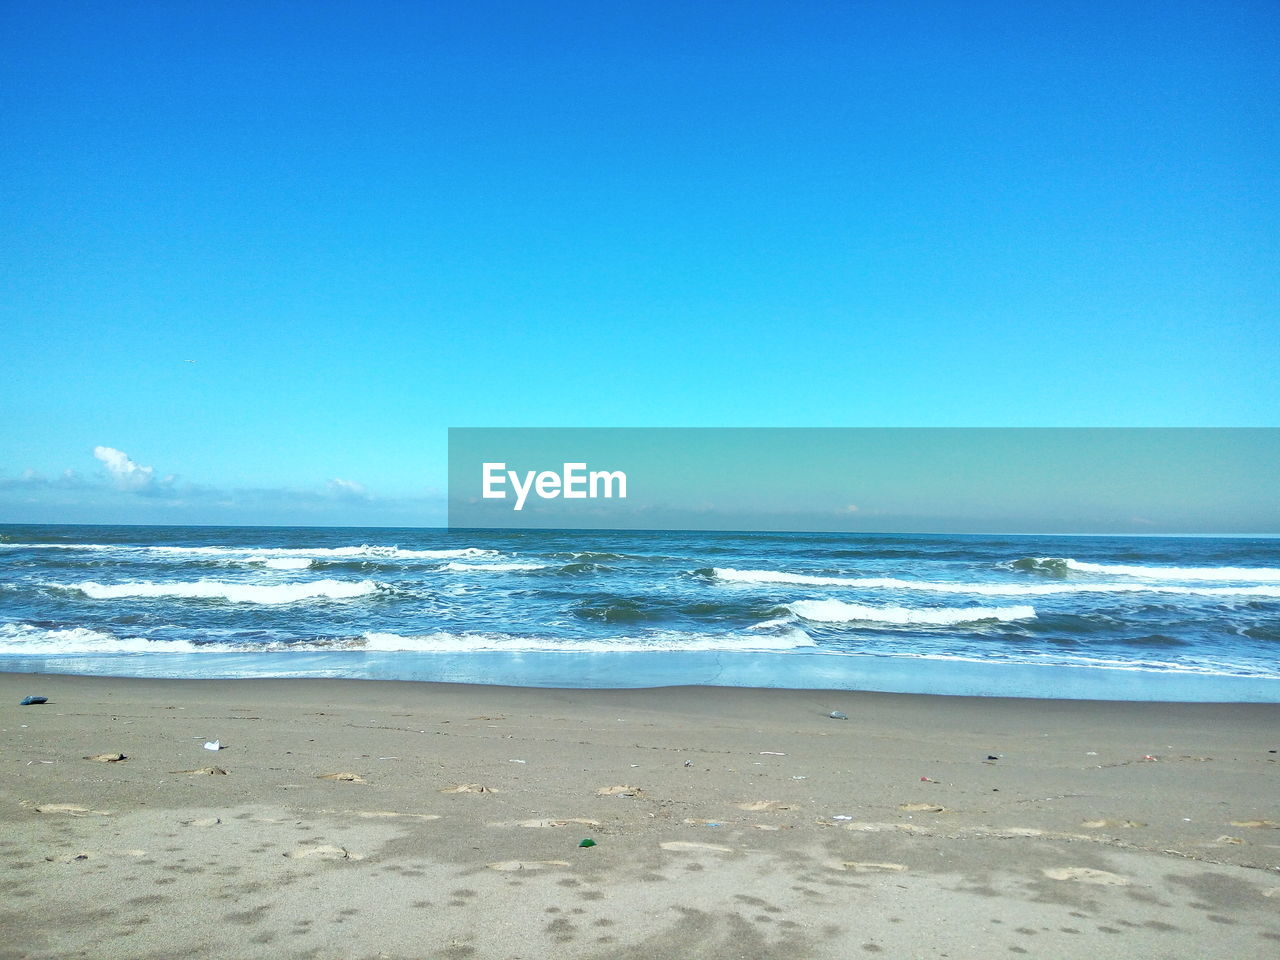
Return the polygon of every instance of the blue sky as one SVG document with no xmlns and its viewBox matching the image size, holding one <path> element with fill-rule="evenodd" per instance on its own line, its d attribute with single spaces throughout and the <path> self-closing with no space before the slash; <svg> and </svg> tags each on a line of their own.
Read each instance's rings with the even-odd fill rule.
<svg viewBox="0 0 1280 960">
<path fill-rule="evenodd" d="M 441 523 L 448 426 L 1280 426 L 1277 163 L 1280 15 L 1275 4 L 713 4 L 285 4 L 12 4 L 0 7 L 0 195 L 5 255 L 0 260 L 0 521 Z"/>
</svg>

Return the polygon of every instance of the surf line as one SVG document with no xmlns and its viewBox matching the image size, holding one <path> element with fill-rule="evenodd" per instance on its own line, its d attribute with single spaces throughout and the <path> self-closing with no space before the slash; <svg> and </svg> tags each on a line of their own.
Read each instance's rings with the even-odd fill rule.
<svg viewBox="0 0 1280 960">
<path fill-rule="evenodd" d="M 586 462 L 563 462 L 562 470 L 524 471 L 508 470 L 506 462 L 484 462 L 482 466 L 482 496 L 486 499 L 508 499 L 506 486 L 509 482 L 514 494 L 514 511 L 522 510 L 531 491 L 542 499 L 566 499 L 627 498 L 627 478 L 624 471 L 588 470 Z"/>
</svg>

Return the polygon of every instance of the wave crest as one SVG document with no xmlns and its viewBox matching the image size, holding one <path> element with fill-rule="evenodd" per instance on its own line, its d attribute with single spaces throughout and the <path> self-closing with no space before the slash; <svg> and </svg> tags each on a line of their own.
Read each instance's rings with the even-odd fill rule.
<svg viewBox="0 0 1280 960">
<path fill-rule="evenodd" d="M 1027 557 L 1012 562 L 1009 566 L 1016 569 L 1052 572 L 1058 571 L 1113 575 L 1167 581 L 1224 581 L 1266 583 L 1280 583 L 1280 568 L 1256 568 L 1225 566 L 1219 567 L 1184 567 L 1114 564 L 1082 561 L 1071 558 Z"/>
<path fill-rule="evenodd" d="M 294 547 L 181 546 L 171 545 L 26 543 L 0 543 L 0 549 L 52 549 L 90 551 L 122 551 L 172 555 L 211 556 L 247 558 L 247 562 L 259 562 L 266 557 L 309 557 L 388 559 L 449 559 L 490 557 L 499 555 L 497 550 L 472 547 L 458 548 L 413 550 L 396 546 L 368 545 L 324 548 Z"/>
<path fill-rule="evenodd" d="M 880 606 L 852 604 L 837 600 L 806 600 L 793 602 L 784 606 L 798 617 L 815 622 L 842 623 L 862 621 L 904 625 L 944 626 L 987 621 L 1008 621 L 1032 619 L 1036 616 L 1035 608 L 1025 605 L 998 607 L 945 608 L 909 608 L 891 605 Z"/>
<path fill-rule="evenodd" d="M 43 655 L 69 655 L 87 653 L 131 653 L 164 652 L 184 653 L 197 651 L 198 647 L 186 640 L 151 640 L 141 637 L 120 638 L 105 632 L 82 627 L 62 628 L 46 628 L 24 623 L 0 625 L 0 654 Z"/>
<path fill-rule="evenodd" d="M 1195 587 L 1152 583 L 1093 583 L 1081 582 L 1042 584 L 961 583 L 918 581 L 887 577 L 851 577 L 821 576 L 774 571 L 716 568 L 711 571 L 715 578 L 724 582 L 894 589 L 985 596 L 1045 596 L 1069 593 L 1154 593 L 1201 596 L 1231 596 L 1280 597 L 1280 585 L 1263 584 L 1247 586 Z"/>
<path fill-rule="evenodd" d="M 350 582 L 327 579 L 314 581 L 268 585 L 204 580 L 192 582 L 176 582 L 156 583 L 148 581 L 107 585 L 91 581 L 72 584 L 49 584 L 56 589 L 76 591 L 92 599 L 103 600 L 133 598 L 178 598 L 275 605 L 314 600 L 343 600 L 372 595 L 386 588 L 371 580 Z"/>
</svg>

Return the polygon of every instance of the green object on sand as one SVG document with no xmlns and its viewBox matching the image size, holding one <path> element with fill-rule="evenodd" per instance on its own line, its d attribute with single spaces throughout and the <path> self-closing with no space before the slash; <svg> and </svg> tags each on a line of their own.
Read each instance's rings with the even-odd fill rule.
<svg viewBox="0 0 1280 960">
<path fill-rule="evenodd" d="M 578 847 L 592 847 L 596 845 L 596 843 L 593 839 L 585 838 L 579 843 Z"/>
</svg>

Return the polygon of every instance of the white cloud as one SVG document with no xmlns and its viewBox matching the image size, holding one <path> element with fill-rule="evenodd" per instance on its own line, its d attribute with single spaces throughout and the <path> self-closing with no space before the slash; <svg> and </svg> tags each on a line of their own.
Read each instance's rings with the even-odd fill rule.
<svg viewBox="0 0 1280 960">
<path fill-rule="evenodd" d="M 331 496 L 345 499 L 366 500 L 370 499 L 367 489 L 360 483 L 339 478 L 334 478 L 327 483 L 327 490 Z"/>
<path fill-rule="evenodd" d="M 118 489 L 137 491 L 150 489 L 155 484 L 155 472 L 153 467 L 139 465 L 121 450 L 105 446 L 95 446 L 93 453 L 94 457 L 102 462 L 113 483 Z"/>
</svg>

